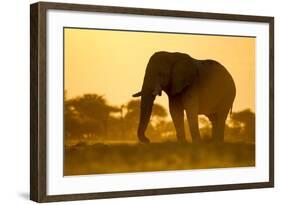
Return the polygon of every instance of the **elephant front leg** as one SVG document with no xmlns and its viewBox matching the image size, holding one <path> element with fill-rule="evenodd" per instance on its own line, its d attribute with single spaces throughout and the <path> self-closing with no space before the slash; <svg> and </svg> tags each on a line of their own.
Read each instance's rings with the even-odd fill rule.
<svg viewBox="0 0 281 205">
<path fill-rule="evenodd" d="M 197 113 L 193 112 L 189 112 L 187 111 L 186 113 L 189 125 L 190 133 L 192 138 L 192 142 L 195 143 L 199 143 L 201 139 L 199 129 L 198 121 L 198 117 Z"/>
<path fill-rule="evenodd" d="M 195 143 L 199 143 L 201 140 L 199 129 L 198 120 L 199 107 L 198 90 L 197 84 L 196 83 L 190 87 L 186 87 L 188 88 L 183 92 L 182 99 L 183 104 L 186 115 L 188 121 L 190 133 L 192 138 L 192 142 Z"/>
<path fill-rule="evenodd" d="M 176 130 L 177 138 L 179 142 L 187 142 L 185 137 L 184 124 L 184 111 L 183 106 L 180 100 L 179 99 L 170 97 L 169 100 L 169 108 L 173 123 Z"/>
</svg>

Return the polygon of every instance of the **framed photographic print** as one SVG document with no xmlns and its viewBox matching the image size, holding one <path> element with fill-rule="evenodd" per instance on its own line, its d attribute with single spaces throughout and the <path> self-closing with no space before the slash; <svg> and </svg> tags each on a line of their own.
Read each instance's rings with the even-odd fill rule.
<svg viewBox="0 0 281 205">
<path fill-rule="evenodd" d="M 31 93 L 30 186 L 30 200 L 43 202 L 169 194 L 274 187 L 274 17 L 164 10 L 39 2 L 31 5 L 30 33 Z"/>
</svg>

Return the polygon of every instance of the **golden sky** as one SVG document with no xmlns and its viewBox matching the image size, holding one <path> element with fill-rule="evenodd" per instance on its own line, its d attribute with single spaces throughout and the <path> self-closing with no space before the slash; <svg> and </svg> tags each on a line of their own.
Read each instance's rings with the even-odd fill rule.
<svg viewBox="0 0 281 205">
<path fill-rule="evenodd" d="M 147 63 L 151 55 L 158 51 L 180 52 L 188 54 L 197 59 L 212 59 L 217 61 L 224 65 L 231 74 L 235 82 L 237 92 L 233 107 L 233 111 L 238 111 L 248 108 L 255 112 L 255 38 L 247 37 L 239 37 L 221 36 L 178 34 L 140 32 L 118 31 L 112 31 L 88 29 L 74 29 L 66 28 L 64 33 L 65 41 L 65 88 L 68 98 L 74 97 L 88 93 L 93 93 L 103 95 L 107 100 L 109 104 L 119 106 L 133 99 L 130 95 L 140 91 Z M 156 98 L 156 102 L 168 109 L 168 102 L 166 94 Z"/>
</svg>

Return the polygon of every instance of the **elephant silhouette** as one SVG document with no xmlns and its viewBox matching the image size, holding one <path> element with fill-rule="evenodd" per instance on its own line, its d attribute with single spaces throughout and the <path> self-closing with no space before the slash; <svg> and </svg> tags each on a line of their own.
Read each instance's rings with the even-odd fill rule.
<svg viewBox="0 0 281 205">
<path fill-rule="evenodd" d="M 208 117 L 212 124 L 212 139 L 216 142 L 220 143 L 224 141 L 224 136 L 225 122 L 228 114 L 231 110 L 236 94 L 236 90 L 234 81 L 232 77 L 225 67 L 219 63 L 213 60 L 198 60 L 193 58 L 187 54 L 176 52 L 173 53 L 164 51 L 160 51 L 155 53 L 151 56 L 147 65 L 142 87 L 141 91 L 133 95 L 133 97 L 141 97 L 140 114 L 139 124 L 137 134 L 139 141 L 143 143 L 148 143 L 151 141 L 144 135 L 149 122 L 152 110 L 153 103 L 157 95 L 161 96 L 162 90 L 168 95 L 169 103 L 169 109 L 176 132 L 178 141 L 182 142 L 186 142 L 184 127 L 184 110 L 189 123 L 190 134 L 191 132 L 192 142 L 200 142 L 200 135 L 198 121 L 198 115 L 203 114 Z"/>
</svg>

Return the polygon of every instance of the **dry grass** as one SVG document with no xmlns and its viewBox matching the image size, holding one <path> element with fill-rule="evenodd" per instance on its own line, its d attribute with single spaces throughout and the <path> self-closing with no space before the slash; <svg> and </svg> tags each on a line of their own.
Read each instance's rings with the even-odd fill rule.
<svg viewBox="0 0 281 205">
<path fill-rule="evenodd" d="M 133 144 L 124 143 L 116 144 L 106 144 L 98 143 L 90 145 L 84 144 L 80 144 L 65 148 L 64 169 L 64 175 L 75 175 L 98 174 L 115 173 L 136 172 L 155 171 L 178 170 L 199 169 L 216 168 L 239 167 L 255 166 L 255 145 L 243 143 L 225 143 L 220 145 L 209 143 L 204 143 L 196 145 L 192 144 L 182 144 L 174 142 L 161 142 L 163 143 L 140 144 L 137 143 Z"/>
</svg>

